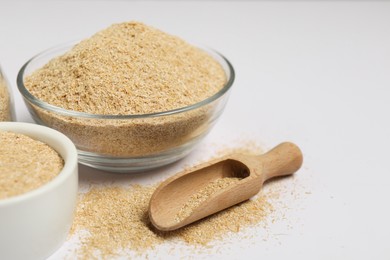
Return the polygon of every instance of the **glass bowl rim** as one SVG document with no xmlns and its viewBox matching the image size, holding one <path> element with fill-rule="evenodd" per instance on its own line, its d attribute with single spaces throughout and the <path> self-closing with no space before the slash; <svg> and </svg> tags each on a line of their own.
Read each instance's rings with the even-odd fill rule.
<svg viewBox="0 0 390 260">
<path fill-rule="evenodd" d="M 222 66 L 224 71 L 226 71 L 223 65 L 226 65 L 229 74 L 225 73 L 227 78 L 225 85 L 217 92 L 211 96 L 201 101 L 194 104 L 170 110 L 157 112 L 153 113 L 137 114 L 116 115 L 96 114 L 88 113 L 65 109 L 45 102 L 37 98 L 28 91 L 24 84 L 24 76 L 26 68 L 34 61 L 38 58 L 51 52 L 58 51 L 74 45 L 81 41 L 73 41 L 49 48 L 37 54 L 28 60 L 20 69 L 17 76 L 17 86 L 19 91 L 25 99 L 26 99 L 31 103 L 43 109 L 63 115 L 67 116 L 88 118 L 95 119 L 125 119 L 146 118 L 164 116 L 177 114 L 197 109 L 214 101 L 223 96 L 231 87 L 235 79 L 235 72 L 233 66 L 227 58 L 217 51 L 211 48 L 194 45 L 195 46 L 206 52 L 210 55 L 210 53 L 220 58 L 220 60 L 214 59 Z M 226 64 L 222 64 L 223 61 Z"/>
</svg>

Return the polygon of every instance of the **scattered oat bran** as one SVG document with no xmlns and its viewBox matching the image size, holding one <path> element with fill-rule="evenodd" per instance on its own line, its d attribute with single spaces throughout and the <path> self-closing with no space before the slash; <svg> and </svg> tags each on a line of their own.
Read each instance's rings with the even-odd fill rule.
<svg viewBox="0 0 390 260">
<path fill-rule="evenodd" d="M 268 194 L 261 191 L 258 195 L 248 200 L 177 230 L 168 232 L 161 232 L 154 228 L 150 222 L 148 216 L 149 201 L 158 184 L 151 186 L 145 186 L 133 185 L 129 187 L 93 187 L 86 193 L 80 195 L 71 234 L 75 236 L 86 230 L 89 235 L 81 239 L 81 245 L 76 251 L 77 257 L 81 259 L 102 258 L 110 258 L 114 256 L 123 256 L 123 250 L 129 250 L 134 251 L 141 255 L 145 255 L 150 250 L 162 244 L 172 244 L 172 251 L 176 246 L 177 241 L 183 242 L 200 252 L 208 247 L 215 241 L 222 241 L 230 235 L 255 226 L 266 226 L 269 217 L 275 211 Z M 253 154 L 260 154 L 264 151 L 261 146 L 254 141 L 241 141 L 242 147 L 219 147 L 216 156 L 221 156 L 227 153 L 239 152 Z M 278 192 L 269 192 L 273 197 Z"/>
<path fill-rule="evenodd" d="M 94 186 L 86 193 L 80 195 L 73 227 L 71 239 L 78 237 L 85 230 L 89 232 L 89 236 L 81 237 L 81 245 L 74 250 L 72 255 L 68 255 L 68 259 L 113 259 L 116 255 L 120 259 L 133 259 L 129 254 L 135 252 L 143 259 L 153 259 L 158 257 L 163 250 L 167 249 L 168 254 L 176 254 L 172 258 L 177 258 L 177 252 L 181 258 L 203 258 L 197 256 L 206 254 L 218 257 L 219 254 L 226 255 L 225 249 L 234 243 L 236 239 L 242 239 L 247 243 L 260 247 L 262 242 L 270 240 L 279 240 L 279 234 L 270 233 L 269 225 L 275 222 L 288 222 L 289 227 L 296 226 L 297 222 L 290 217 L 293 217 L 285 212 L 291 209 L 291 204 L 287 204 L 285 199 L 289 197 L 291 190 L 302 190 L 302 187 L 296 186 L 296 178 L 288 178 L 274 182 L 271 182 L 264 186 L 260 193 L 251 199 L 178 230 L 170 232 L 161 232 L 154 229 L 147 218 L 147 212 L 149 200 L 157 186 L 123 186 L 119 187 L 105 186 Z M 262 146 L 254 141 L 239 139 L 240 147 L 234 147 L 230 144 L 216 147 L 216 156 L 237 152 L 253 154 L 261 154 L 264 150 Z M 133 233 L 125 231 L 129 221 L 138 227 Z M 115 224 L 111 222 L 112 216 L 117 216 Z M 299 201 L 299 197 L 295 196 L 291 199 Z M 107 236 L 117 238 L 108 241 Z M 100 223 L 109 223 L 107 224 L 100 227 Z M 128 235 L 125 241 L 120 240 Z M 137 212 L 133 214 L 121 212 Z M 137 239 L 141 237 L 145 243 Z M 188 246 L 182 247 L 183 243 Z"/>
<path fill-rule="evenodd" d="M 220 64 L 206 52 L 189 44 L 177 37 L 137 22 L 115 24 L 85 40 L 63 55 L 52 60 L 44 66 L 25 78 L 25 87 L 37 98 L 53 105 L 70 110 L 94 114 L 117 115 L 130 115 L 160 112 L 192 105 L 213 95 L 225 86 L 227 79 L 224 71 Z M 120 157 L 151 155 L 177 147 L 197 138 L 207 129 L 214 116 L 213 111 L 218 104 L 213 104 L 178 114 L 160 117 L 138 118 L 121 120 L 115 119 L 74 118 L 46 111 L 36 106 L 31 105 L 42 124 L 48 125 L 65 134 L 75 143 L 78 149 L 105 155 Z"/>
<path fill-rule="evenodd" d="M 230 234 L 239 232 L 247 228 L 262 224 L 266 224 L 267 217 L 275 210 L 268 200 L 268 197 L 264 194 L 260 194 L 260 195 L 241 203 L 219 212 L 200 221 L 184 227 L 176 231 L 173 231 L 171 235 L 175 236 L 191 245 L 206 246 L 215 240 L 222 240 Z"/>
<path fill-rule="evenodd" d="M 230 145 L 224 144 L 226 145 L 218 145 L 216 153 L 214 156 L 216 158 L 226 156 L 226 155 L 238 153 L 252 155 L 260 155 L 264 153 L 264 147 L 256 141 L 250 139 L 242 138 L 242 137 L 235 140 L 230 141 L 235 144 L 239 142 L 240 146 Z"/>
<path fill-rule="evenodd" d="M 220 240 L 232 233 L 236 233 L 245 228 L 265 222 L 266 218 L 273 210 L 272 205 L 267 201 L 267 197 L 262 195 L 237 205 L 178 230 L 170 232 L 162 232 L 153 228 L 148 217 L 148 206 L 150 198 L 157 186 L 145 186 L 133 185 L 129 187 L 93 187 L 86 193 L 81 195 L 79 201 L 71 234 L 75 235 L 81 231 L 87 231 L 88 235 L 81 239 L 81 244 L 76 253 L 78 258 L 83 259 L 100 258 L 104 259 L 120 255 L 122 250 L 130 249 L 141 255 L 163 243 L 171 243 L 175 247 L 175 241 L 181 241 L 189 245 L 203 247 L 215 240 Z"/>
<path fill-rule="evenodd" d="M 83 241 L 78 253 L 83 259 L 89 259 L 95 255 L 96 251 L 104 257 L 117 255 L 119 249 L 126 248 L 130 248 L 136 251 L 141 251 L 156 245 L 162 243 L 163 239 L 156 234 L 150 229 L 148 221 L 147 208 L 148 203 L 154 189 L 150 187 L 144 187 L 135 185 L 126 189 L 119 187 L 93 188 L 85 194 L 81 195 L 72 228 L 70 233 L 74 233 L 80 230 L 86 230 L 90 235 Z"/>
<path fill-rule="evenodd" d="M 219 178 L 209 183 L 203 188 L 198 191 L 192 195 L 190 197 L 180 210 L 175 217 L 175 222 L 180 222 L 186 218 L 190 216 L 194 209 L 196 209 L 200 204 L 208 199 L 212 195 L 219 191 L 228 187 L 233 184 L 237 183 L 241 179 L 234 177 L 225 177 L 223 178 Z"/>
<path fill-rule="evenodd" d="M 3 199 L 19 195 L 35 189 L 50 181 L 57 176 L 62 169 L 64 164 L 63 160 L 57 152 L 46 144 L 31 138 L 25 135 L 11 132 L 0 131 L 0 199 Z"/>
<path fill-rule="evenodd" d="M 7 86 L 5 80 L 1 74 L 1 71 L 0 74 L 0 121 L 11 121 L 11 106 L 10 97 Z"/>
</svg>

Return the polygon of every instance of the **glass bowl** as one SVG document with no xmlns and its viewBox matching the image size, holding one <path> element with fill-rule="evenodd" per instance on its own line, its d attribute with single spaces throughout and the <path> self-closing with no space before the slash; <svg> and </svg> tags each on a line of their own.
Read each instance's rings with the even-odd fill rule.
<svg viewBox="0 0 390 260">
<path fill-rule="evenodd" d="M 23 97 L 29 111 L 35 122 L 55 129 L 67 135 L 76 145 L 79 156 L 79 162 L 85 165 L 103 170 L 115 172 L 137 172 L 156 168 L 176 161 L 187 155 L 207 134 L 212 128 L 224 110 L 235 75 L 233 67 L 227 59 L 217 52 L 206 48 L 201 48 L 214 58 L 222 67 L 226 75 L 226 84 L 215 94 L 202 101 L 192 105 L 168 111 L 148 114 L 114 115 L 99 115 L 67 110 L 44 102 L 38 99 L 27 90 L 24 84 L 24 78 L 35 70 L 41 67 L 53 58 L 63 54 L 72 48 L 75 43 L 70 43 L 52 48 L 35 56 L 25 63 L 18 73 L 17 80 L 18 88 Z"/>
</svg>

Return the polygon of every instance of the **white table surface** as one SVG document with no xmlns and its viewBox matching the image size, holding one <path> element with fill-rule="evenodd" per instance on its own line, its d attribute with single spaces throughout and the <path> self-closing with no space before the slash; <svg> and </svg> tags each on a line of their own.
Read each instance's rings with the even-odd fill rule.
<svg viewBox="0 0 390 260">
<path fill-rule="evenodd" d="M 249 241 L 238 238 L 223 243 L 217 248 L 206 252 L 182 254 L 178 250 L 167 256 L 166 252 L 155 252 L 150 258 L 177 258 L 181 257 L 275 259 L 390 259 L 389 237 L 390 233 L 390 174 L 389 170 L 390 122 L 390 2 L 350 1 L 302 1 L 251 1 L 247 2 L 233 1 L 158 1 L 0 1 L 0 61 L 3 71 L 12 85 L 18 121 L 33 122 L 15 86 L 16 76 L 20 67 L 35 54 L 55 45 L 72 40 L 85 38 L 113 23 L 134 20 L 139 20 L 190 41 L 202 43 L 218 50 L 230 59 L 235 68 L 237 77 L 225 112 L 213 130 L 197 150 L 185 159 L 172 166 L 143 175 L 125 177 L 101 172 L 80 165 L 81 185 L 91 182 L 125 181 L 147 183 L 166 178 L 185 165 L 196 162 L 224 145 L 239 146 L 242 140 L 254 140 L 267 149 L 284 140 L 294 141 L 302 148 L 305 160 L 304 166 L 295 177 L 280 181 L 288 191 L 284 198 L 289 209 L 279 208 L 286 218 L 269 225 L 265 231 L 256 233 Z M 68 242 L 50 259 L 63 259 L 72 243 Z"/>
</svg>

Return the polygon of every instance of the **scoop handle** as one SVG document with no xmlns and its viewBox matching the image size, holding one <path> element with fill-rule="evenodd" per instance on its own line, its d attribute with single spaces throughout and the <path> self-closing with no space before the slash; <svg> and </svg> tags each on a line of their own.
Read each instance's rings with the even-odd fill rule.
<svg viewBox="0 0 390 260">
<path fill-rule="evenodd" d="M 303 160 L 303 156 L 300 148 L 296 145 L 290 142 L 285 142 L 278 145 L 271 150 L 265 154 L 261 156 L 263 167 L 264 181 L 276 177 L 281 176 L 290 175 L 294 173 L 301 167 Z"/>
</svg>

